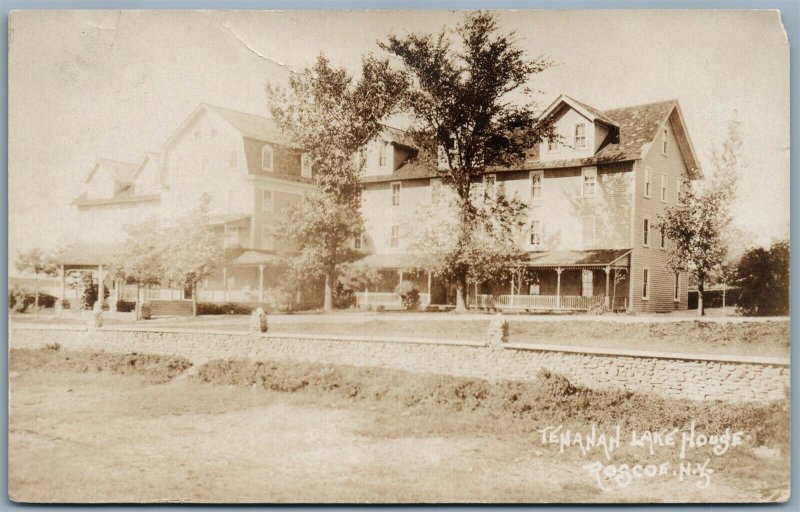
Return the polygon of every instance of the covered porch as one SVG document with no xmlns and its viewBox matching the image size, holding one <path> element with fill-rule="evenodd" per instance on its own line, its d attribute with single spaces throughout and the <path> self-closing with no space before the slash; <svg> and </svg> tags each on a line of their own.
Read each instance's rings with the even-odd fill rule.
<svg viewBox="0 0 800 512">
<path fill-rule="evenodd" d="M 367 265 L 378 269 L 379 279 L 370 285 L 365 286 L 364 290 L 356 293 L 356 307 L 361 308 L 377 307 L 392 308 L 402 308 L 402 297 L 394 291 L 398 285 L 405 281 L 411 283 L 414 289 L 418 290 L 420 299 L 420 307 L 424 308 L 433 304 L 432 298 L 437 296 L 437 291 L 441 292 L 441 286 L 435 283 L 433 272 L 420 268 L 414 255 L 404 254 L 389 254 L 377 255 L 368 255 L 361 260 Z"/>
<path fill-rule="evenodd" d="M 630 304 L 628 279 L 631 249 L 608 250 L 530 252 L 529 259 L 515 268 L 507 282 L 496 285 L 475 285 L 470 306 L 475 309 L 530 311 L 585 311 L 601 307 L 616 311 L 627 310 Z"/>
</svg>

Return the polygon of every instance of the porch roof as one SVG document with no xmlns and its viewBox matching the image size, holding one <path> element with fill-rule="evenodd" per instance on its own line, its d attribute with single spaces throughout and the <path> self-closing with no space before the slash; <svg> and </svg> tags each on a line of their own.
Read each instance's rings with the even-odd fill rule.
<svg viewBox="0 0 800 512">
<path fill-rule="evenodd" d="M 282 258 L 273 252 L 265 252 L 254 250 L 245 250 L 244 252 L 230 262 L 230 264 L 235 265 L 248 266 L 265 264 L 264 265 L 279 263 Z"/>
<path fill-rule="evenodd" d="M 359 260 L 365 264 L 372 267 L 388 269 L 405 269 L 424 268 L 418 262 L 421 255 L 415 254 L 371 254 Z"/>
<path fill-rule="evenodd" d="M 120 251 L 121 245 L 106 243 L 93 243 L 77 242 L 62 249 L 55 254 L 54 259 L 57 263 L 67 266 L 94 266 L 110 264 L 114 259 L 114 255 Z"/>
<path fill-rule="evenodd" d="M 572 251 L 551 251 L 531 252 L 525 265 L 533 267 L 580 267 L 616 265 L 616 266 L 627 265 L 627 257 L 632 249 L 600 249 L 596 250 Z"/>
</svg>

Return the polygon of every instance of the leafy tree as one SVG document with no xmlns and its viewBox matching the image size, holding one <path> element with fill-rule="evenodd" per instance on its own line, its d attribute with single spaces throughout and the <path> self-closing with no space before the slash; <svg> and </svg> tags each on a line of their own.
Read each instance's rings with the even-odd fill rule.
<svg viewBox="0 0 800 512">
<path fill-rule="evenodd" d="M 164 262 L 165 236 L 154 221 L 148 221 L 140 224 L 127 227 L 127 237 L 120 252 L 114 255 L 114 260 L 110 269 L 113 274 L 122 279 L 128 284 L 137 284 L 136 312 L 137 319 L 141 318 L 142 292 L 143 287 L 157 283 L 164 268 Z"/>
<path fill-rule="evenodd" d="M 271 114 L 278 124 L 309 157 L 316 175 L 317 190 L 307 195 L 298 205 L 288 208 L 279 223 L 277 235 L 289 240 L 300 253 L 300 257 L 292 259 L 293 276 L 317 277 L 325 281 L 324 310 L 333 310 L 333 291 L 341 266 L 358 256 L 350 247 L 351 240 L 361 231 L 360 202 L 360 175 L 363 164 L 356 156 L 366 143 L 380 133 L 382 120 L 391 113 L 396 100 L 404 86 L 403 80 L 390 79 L 388 63 L 372 58 L 363 60 L 360 79 L 356 80 L 345 69 L 335 67 L 321 54 L 314 66 L 290 77 L 288 89 L 270 84 L 266 87 Z"/>
<path fill-rule="evenodd" d="M 490 13 L 467 13 L 465 21 L 454 30 L 460 40 L 456 46 L 444 30 L 437 35 L 409 35 L 403 38 L 392 36 L 379 46 L 401 62 L 401 76 L 408 86 L 401 107 L 413 117 L 410 134 L 420 149 L 420 159 L 436 169 L 443 182 L 455 190 L 457 201 L 457 219 L 455 240 L 441 257 L 450 280 L 457 286 L 457 310 L 462 311 L 467 308 L 467 285 L 470 280 L 491 274 L 476 269 L 494 266 L 506 268 L 509 258 L 494 259 L 490 246 L 475 238 L 481 231 L 481 204 L 476 204 L 472 188 L 490 166 L 509 166 L 523 161 L 527 150 L 554 133 L 547 120 L 537 120 L 534 114 L 536 105 L 530 98 L 529 80 L 552 64 L 547 58 L 539 57 L 530 59 L 515 43 L 513 33 L 505 35 L 499 33 L 496 20 Z M 513 96 L 522 100 L 512 104 Z"/>
<path fill-rule="evenodd" d="M 737 268 L 737 284 L 740 288 L 737 306 L 737 310 L 746 315 L 762 316 L 783 315 L 788 315 L 790 308 L 790 247 L 789 240 L 774 243 L 768 250 L 763 248 L 754 248 L 746 252 L 741 259 Z"/>
<path fill-rule="evenodd" d="M 712 148 L 711 162 L 713 169 L 711 177 L 704 187 L 697 183 L 686 183 L 680 192 L 680 204 L 668 208 L 657 224 L 666 237 L 674 242 L 674 246 L 668 250 L 668 268 L 673 272 L 688 272 L 696 280 L 699 294 L 698 312 L 701 316 L 705 314 L 703 302 L 706 284 L 726 273 L 728 250 L 726 236 L 731 220 L 729 207 L 736 194 L 736 177 L 741 166 L 738 154 L 741 144 L 736 120 L 729 124 L 728 136 L 721 149 Z"/>
<path fill-rule="evenodd" d="M 38 316 L 40 291 L 39 286 L 39 280 L 40 276 L 54 276 L 58 274 L 58 267 L 51 257 L 45 256 L 41 249 L 37 248 L 33 248 L 25 252 L 18 252 L 15 264 L 16 268 L 19 272 L 35 274 L 35 298 L 34 302 L 35 312 Z"/>
<path fill-rule="evenodd" d="M 211 275 L 223 264 L 225 257 L 225 250 L 221 240 L 209 222 L 209 209 L 210 197 L 204 194 L 197 208 L 191 213 L 180 218 L 175 227 L 165 231 L 166 238 L 163 251 L 162 267 L 164 277 L 177 282 L 184 282 L 191 291 L 193 316 L 197 316 L 197 283 Z"/>
</svg>

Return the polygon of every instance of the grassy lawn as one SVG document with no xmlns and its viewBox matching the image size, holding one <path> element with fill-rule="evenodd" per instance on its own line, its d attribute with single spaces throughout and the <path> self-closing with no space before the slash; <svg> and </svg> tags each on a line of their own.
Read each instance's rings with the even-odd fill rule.
<svg viewBox="0 0 800 512">
<path fill-rule="evenodd" d="M 321 502 L 705 502 L 712 501 L 745 502 L 777 499 L 789 486 L 788 414 L 771 406 L 732 407 L 578 389 L 552 375 L 538 384 L 498 383 L 385 370 L 281 363 L 213 362 L 198 369 L 197 376 L 172 378 L 181 359 L 44 350 L 14 350 L 10 359 L 9 491 L 14 500 L 60 502 L 92 501 Z M 681 481 L 669 476 L 634 481 L 627 488 L 601 491 L 582 466 L 594 458 L 540 443 L 537 429 L 559 423 L 573 428 L 606 427 L 608 421 L 665 428 L 694 416 L 710 424 L 720 422 L 736 426 L 773 425 L 748 438 L 747 445 L 711 461 L 715 471 L 708 487 L 698 488 L 696 479 Z M 672 461 L 677 455 L 657 449 L 653 456 L 622 449 L 613 456 L 616 463 Z"/>
</svg>

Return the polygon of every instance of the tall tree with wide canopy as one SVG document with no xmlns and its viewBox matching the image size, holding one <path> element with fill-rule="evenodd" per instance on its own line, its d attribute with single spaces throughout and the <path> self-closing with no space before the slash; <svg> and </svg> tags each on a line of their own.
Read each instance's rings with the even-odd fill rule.
<svg viewBox="0 0 800 512">
<path fill-rule="evenodd" d="M 355 78 L 343 68 L 333 66 L 329 60 L 320 54 L 313 66 L 291 76 L 287 88 L 268 83 L 267 88 L 269 106 L 272 116 L 281 128 L 310 158 L 317 182 L 317 190 L 306 195 L 301 202 L 286 209 L 277 229 L 278 236 L 287 239 L 300 253 L 300 257 L 291 259 L 293 276 L 319 276 L 325 280 L 324 310 L 333 310 L 333 293 L 340 267 L 357 256 L 350 246 L 352 240 L 361 230 L 360 201 L 360 179 L 363 163 L 357 156 L 364 146 L 382 130 L 381 121 L 391 113 L 406 84 L 401 78 L 391 77 L 388 62 L 372 58 L 364 59 L 359 78 Z"/>
<path fill-rule="evenodd" d="M 136 284 L 137 289 L 136 298 L 136 319 L 141 318 L 142 291 L 145 286 L 158 283 L 164 267 L 165 262 L 163 258 L 165 252 L 166 242 L 165 235 L 153 219 L 137 224 L 126 227 L 127 237 L 120 250 L 114 255 L 110 269 L 111 273 L 123 280 L 127 284 Z"/>
<path fill-rule="evenodd" d="M 525 160 L 526 151 L 553 134 L 549 121 L 537 119 L 529 85 L 532 77 L 552 65 L 549 59 L 542 57 L 529 58 L 514 40 L 514 33 L 500 34 L 496 19 L 490 13 L 468 13 L 464 22 L 455 29 L 457 42 L 446 29 L 437 35 L 391 36 L 379 46 L 400 62 L 402 78 L 408 85 L 401 107 L 413 117 L 410 134 L 421 149 L 419 158 L 427 162 L 457 194 L 457 238 L 440 257 L 447 275 L 457 288 L 457 311 L 467 308 L 467 282 L 493 276 L 495 266 L 509 267 L 521 256 L 520 251 L 494 250 L 495 246 L 479 235 L 484 232 L 485 223 L 481 212 L 487 208 L 480 203 L 488 195 L 472 193 L 472 189 L 490 167 L 515 165 Z M 489 270 L 485 277 L 475 270 L 482 265 Z M 492 261 L 489 266 L 479 264 Z"/>
</svg>

